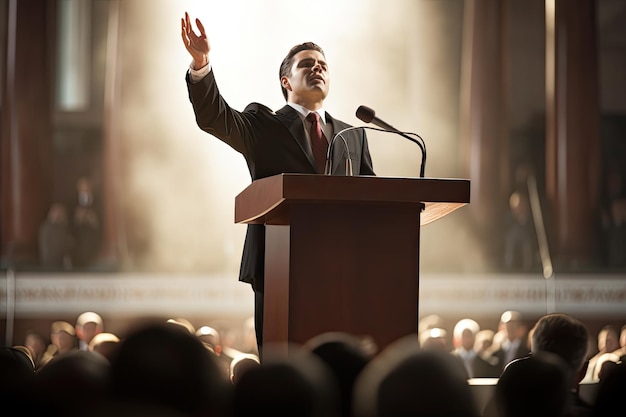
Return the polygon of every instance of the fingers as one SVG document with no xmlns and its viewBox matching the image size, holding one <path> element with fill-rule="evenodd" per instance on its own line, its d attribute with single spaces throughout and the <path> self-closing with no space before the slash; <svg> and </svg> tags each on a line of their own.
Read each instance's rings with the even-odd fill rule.
<svg viewBox="0 0 626 417">
<path fill-rule="evenodd" d="M 204 27 L 200 20 L 197 17 L 196 19 L 196 24 L 200 32 L 201 36 L 202 37 L 206 36 L 205 28 Z"/>
</svg>

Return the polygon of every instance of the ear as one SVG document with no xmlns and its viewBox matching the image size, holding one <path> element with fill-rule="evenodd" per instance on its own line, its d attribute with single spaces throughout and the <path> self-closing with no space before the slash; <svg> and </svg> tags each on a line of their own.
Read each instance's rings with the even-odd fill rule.
<svg viewBox="0 0 626 417">
<path fill-rule="evenodd" d="M 291 91 L 291 88 L 290 83 L 288 77 L 284 76 L 280 78 L 281 86 L 287 90 Z"/>
</svg>

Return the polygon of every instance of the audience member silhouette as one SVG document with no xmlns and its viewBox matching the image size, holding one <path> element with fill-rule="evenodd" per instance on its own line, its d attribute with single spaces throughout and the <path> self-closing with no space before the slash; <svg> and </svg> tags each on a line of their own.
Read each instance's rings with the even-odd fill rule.
<svg viewBox="0 0 626 417">
<path fill-rule="evenodd" d="M 565 417 L 569 409 L 570 400 L 569 389 L 572 378 L 571 368 L 558 355 L 547 352 L 539 352 L 523 358 L 516 359 L 507 364 L 494 389 L 493 394 L 482 413 L 484 417 Z"/>
<path fill-rule="evenodd" d="M 591 405 L 583 400 L 579 394 L 580 383 L 584 377 L 587 369 L 587 360 L 590 336 L 586 327 L 582 322 L 568 315 L 559 313 L 543 315 L 533 327 L 531 345 L 532 355 L 541 352 L 549 352 L 557 355 L 562 358 L 570 369 L 572 377 L 570 384 L 571 401 L 569 415 L 578 417 L 589 416 L 591 412 Z"/>
<path fill-rule="evenodd" d="M 500 374 L 503 367 L 501 366 L 499 357 L 494 356 L 494 352 L 498 350 L 499 345 L 495 344 L 494 341 L 495 332 L 490 329 L 483 329 L 478 331 L 475 338 L 475 350 L 479 359 L 475 361 L 474 368 L 476 378 L 497 378 Z"/>
<path fill-rule="evenodd" d="M 78 343 L 75 332 L 75 328 L 70 323 L 63 321 L 56 321 L 51 324 L 50 343 L 43 355 L 40 361 L 40 368 L 44 367 L 53 359 L 74 351 L 78 350 Z"/>
<path fill-rule="evenodd" d="M 454 348 L 451 352 L 451 354 L 459 359 L 463 365 L 466 371 L 468 379 L 475 377 L 475 364 L 478 359 L 477 353 L 474 348 L 476 334 L 480 331 L 480 325 L 474 320 L 469 318 L 465 318 L 458 321 L 455 325 L 453 332 L 452 343 Z"/>
<path fill-rule="evenodd" d="M 410 335 L 399 339 L 388 346 L 371 360 L 357 378 L 354 389 L 353 408 L 355 417 L 454 417 L 478 417 L 475 400 L 468 384 L 465 371 L 461 363 L 448 352 L 436 349 L 420 349 L 416 336 Z"/>
<path fill-rule="evenodd" d="M 102 317 L 98 314 L 92 311 L 88 311 L 80 314 L 77 318 L 75 324 L 75 329 L 76 335 L 79 341 L 79 350 L 88 351 L 89 344 L 95 335 L 104 332 L 104 323 Z"/>
<path fill-rule="evenodd" d="M 449 347 L 447 331 L 445 329 L 441 328 L 434 327 L 423 331 L 419 335 L 418 341 L 422 349 L 434 350 L 438 350 L 446 352 L 449 352 Z"/>
<path fill-rule="evenodd" d="M 624 415 L 624 390 L 626 386 L 626 363 L 622 362 L 618 363 L 614 363 L 606 369 L 598 383 L 597 390 L 594 403 L 592 407 L 593 413 L 593 417 L 616 417 Z"/>
<path fill-rule="evenodd" d="M 509 215 L 506 220 L 504 244 L 504 265 L 507 270 L 524 271 L 531 271 L 536 264 L 537 253 L 536 236 L 532 216 L 530 202 L 527 190 L 519 189 L 512 192 L 509 198 Z"/>
<path fill-rule="evenodd" d="M 119 345 L 120 340 L 118 336 L 112 333 L 107 332 L 103 332 L 95 335 L 90 341 L 88 346 L 88 350 L 95 352 L 101 355 L 110 361 L 115 352 Z"/>
<path fill-rule="evenodd" d="M 36 410 L 32 403 L 32 389 L 35 373 L 34 365 L 28 349 L 23 346 L 0 347 L 0 403 L 5 412 L 11 411 L 21 415 L 29 415 L 29 412 Z"/>
<path fill-rule="evenodd" d="M 73 260 L 75 268 L 84 268 L 93 266 L 97 261 L 101 247 L 102 233 L 101 223 L 102 211 L 100 200 L 96 195 L 96 187 L 94 181 L 90 178 L 86 176 L 80 176 L 76 182 L 76 198 L 72 218 L 72 232 L 76 243 L 73 253 Z"/>
<path fill-rule="evenodd" d="M 229 370 L 229 378 L 232 384 L 236 384 L 244 373 L 248 370 L 260 364 L 259 358 L 253 354 L 241 353 L 234 357 L 230 363 Z"/>
<path fill-rule="evenodd" d="M 178 318 L 171 318 L 166 321 L 166 323 L 179 325 L 180 326 L 187 330 L 190 334 L 194 335 L 196 332 L 195 326 L 189 320 L 185 318 L 180 317 Z"/>
<path fill-rule="evenodd" d="M 510 362 L 515 359 L 524 357 L 528 355 L 530 351 L 528 344 L 528 336 L 527 328 L 522 319 L 522 314 L 517 311 L 510 310 L 505 312 L 501 315 L 500 322 L 503 326 L 504 337 L 500 345 L 499 349 L 495 351 L 493 355 L 498 358 L 500 364 L 503 368 Z"/>
<path fill-rule="evenodd" d="M 52 417 L 90 417 L 94 411 L 106 405 L 108 400 L 109 362 L 102 356 L 93 352 L 76 350 L 56 357 L 47 364 L 36 374 L 35 381 L 34 397 L 45 407 L 46 415 Z"/>
<path fill-rule="evenodd" d="M 586 382 L 597 382 L 601 364 L 598 364 L 600 358 L 606 353 L 613 352 L 619 348 L 619 336 L 617 328 L 612 325 L 606 325 L 597 333 L 597 351 L 589 360 L 588 368 L 584 380 Z M 604 361 L 610 357 L 604 356 Z"/>
<path fill-rule="evenodd" d="M 273 345 L 263 345 L 263 359 L 260 364 L 247 370 L 234 385 L 233 417 L 256 417 L 261 416 L 284 417 L 340 417 L 340 396 L 339 389 L 328 366 L 318 357 L 300 346 L 292 345 L 288 347 L 288 355 L 283 353 L 283 349 Z"/>
<path fill-rule="evenodd" d="M 24 346 L 29 349 L 36 371 L 41 365 L 41 361 L 44 354 L 50 342 L 40 333 L 36 331 L 32 330 L 27 330 L 24 340 Z"/>
<path fill-rule="evenodd" d="M 621 327 L 619 339 L 619 348 L 616 349 L 613 353 L 619 357 L 621 362 L 625 362 L 626 360 L 626 324 Z"/>
<path fill-rule="evenodd" d="M 215 356 L 201 341 L 182 326 L 172 323 L 152 323 L 131 331 L 127 337 L 123 338 L 111 359 L 111 380 L 110 389 L 112 401 L 124 408 L 131 407 L 157 406 L 158 408 L 187 416 L 200 417 L 225 415 L 230 401 L 230 391 L 231 385 L 218 367 Z"/>
<path fill-rule="evenodd" d="M 75 244 L 70 225 L 67 210 L 63 204 L 59 203 L 53 203 L 50 208 L 45 219 L 41 224 L 38 232 L 39 256 L 41 266 L 45 268 L 54 270 L 67 269 L 71 269 L 72 265 L 72 254 Z"/>
<path fill-rule="evenodd" d="M 242 353 L 230 347 L 223 347 L 221 340 L 221 336 L 217 329 L 207 325 L 203 325 L 195 331 L 195 335 L 208 347 L 215 353 L 218 359 L 218 362 L 223 370 L 226 377 L 230 378 L 230 365 L 234 357 Z"/>
<path fill-rule="evenodd" d="M 352 402 L 354 382 L 363 369 L 376 353 L 376 348 L 370 338 L 360 338 L 354 335 L 343 332 L 327 332 L 314 337 L 305 343 L 304 347 L 309 350 L 323 361 L 329 368 L 333 374 L 338 384 L 341 397 L 341 414 L 345 417 L 352 417 Z"/>
<path fill-rule="evenodd" d="M 93 266 L 98 258 L 101 242 L 101 236 L 100 223 L 96 211 L 91 207 L 75 206 L 72 222 L 72 231 L 75 243 L 73 252 L 72 253 L 73 267 L 78 268 L 83 268 Z"/>
</svg>

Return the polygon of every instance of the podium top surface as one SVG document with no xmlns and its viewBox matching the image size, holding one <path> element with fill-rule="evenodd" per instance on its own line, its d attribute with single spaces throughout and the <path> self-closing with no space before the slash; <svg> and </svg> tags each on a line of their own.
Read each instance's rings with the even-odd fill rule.
<svg viewBox="0 0 626 417">
<path fill-rule="evenodd" d="M 430 178 L 410 178 L 367 176 L 336 176 L 313 174 L 280 174 L 254 181 L 235 198 L 235 223 L 258 224 L 289 224 L 289 206 L 293 204 L 340 204 L 392 204 L 399 205 L 414 204 L 417 211 L 422 203 L 425 208 L 421 211 L 420 224 L 426 225 L 470 203 L 470 179 Z"/>
</svg>

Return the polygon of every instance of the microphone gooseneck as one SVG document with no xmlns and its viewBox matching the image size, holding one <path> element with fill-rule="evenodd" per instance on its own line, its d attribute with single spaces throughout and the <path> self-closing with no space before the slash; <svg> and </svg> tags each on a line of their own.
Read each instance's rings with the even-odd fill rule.
<svg viewBox="0 0 626 417">
<path fill-rule="evenodd" d="M 333 136 L 329 144 L 326 157 L 325 175 L 332 175 L 332 157 L 335 140 L 336 141 L 339 137 L 343 142 L 346 154 L 346 176 L 353 176 L 352 161 L 351 163 L 349 148 L 347 142 L 343 136 L 343 132 L 344 133 L 351 130 L 364 129 L 360 127 L 349 127 L 343 129 Z"/>
<path fill-rule="evenodd" d="M 407 132 L 403 132 L 390 125 L 377 117 L 374 110 L 366 106 L 362 105 L 357 108 L 356 114 L 357 118 L 366 123 L 371 123 L 383 129 L 397 134 L 417 144 L 421 150 L 422 156 L 420 171 L 420 177 L 424 178 L 424 174 L 426 159 L 426 146 L 424 141 L 418 134 Z M 413 135 L 419 139 L 409 136 Z"/>
</svg>

